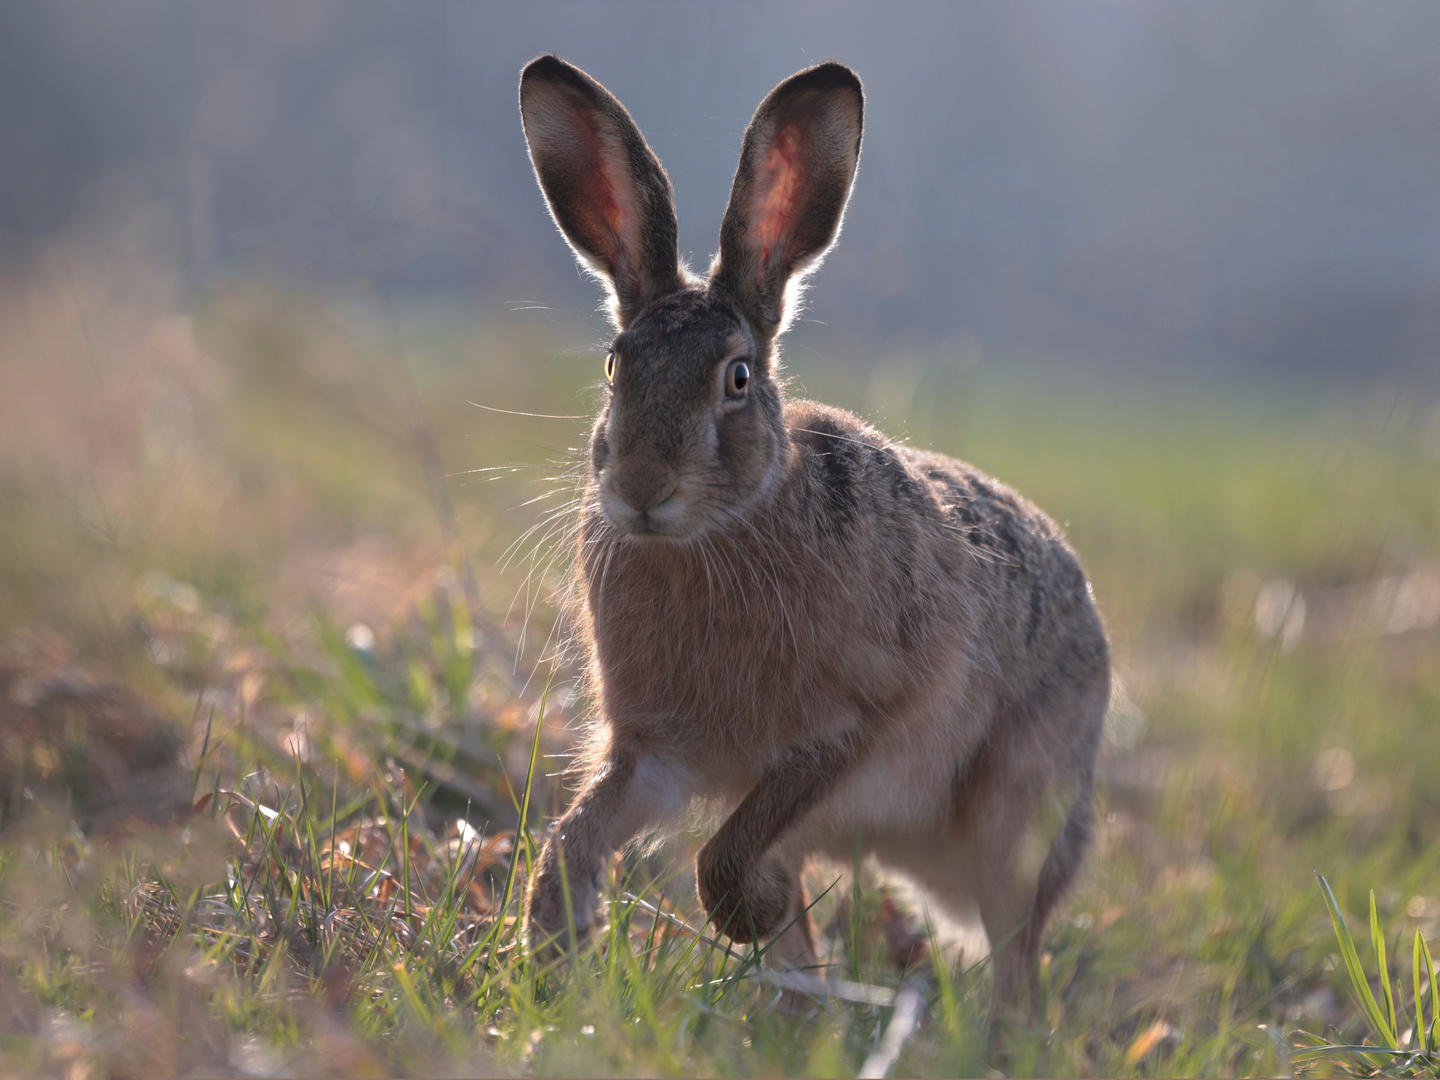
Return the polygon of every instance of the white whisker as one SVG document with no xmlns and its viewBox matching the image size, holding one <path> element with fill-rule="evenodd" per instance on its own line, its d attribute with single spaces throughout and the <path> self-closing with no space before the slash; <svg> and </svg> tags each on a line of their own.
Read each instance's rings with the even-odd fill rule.
<svg viewBox="0 0 1440 1080">
<path fill-rule="evenodd" d="M 543 414 L 503 409 L 484 405 L 471 401 L 467 401 L 468 404 L 486 411 L 529 418 L 558 419 L 576 420 L 581 419 L 589 419 L 590 417 L 583 415 L 565 415 Z"/>
</svg>

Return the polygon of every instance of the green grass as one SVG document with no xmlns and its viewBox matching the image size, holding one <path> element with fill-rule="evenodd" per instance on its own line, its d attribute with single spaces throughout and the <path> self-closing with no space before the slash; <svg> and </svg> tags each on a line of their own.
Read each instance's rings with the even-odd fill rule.
<svg viewBox="0 0 1440 1080">
<path fill-rule="evenodd" d="M 1378 915 L 1374 891 L 1370 895 L 1370 929 L 1382 999 L 1377 999 L 1331 888 L 1322 875 L 1317 875 L 1334 927 L 1341 953 L 1356 999 L 1379 1040 L 1353 1045 L 1334 1045 L 1317 1036 L 1299 1032 L 1304 1048 L 1294 1055 L 1296 1062 L 1336 1061 L 1349 1075 L 1371 1075 L 1378 1071 L 1400 1076 L 1433 1076 L 1440 1067 L 1440 987 L 1436 984 L 1433 960 L 1423 933 L 1417 930 L 1413 938 L 1411 982 L 1413 993 L 1406 1007 L 1404 982 L 1391 980 L 1384 935 Z"/>
<path fill-rule="evenodd" d="M 610 924 L 595 946 L 548 969 L 527 963 L 516 930 L 527 871 L 546 823 L 564 806 L 557 774 L 584 706 L 553 643 L 561 564 L 505 552 L 562 499 L 587 423 L 486 413 L 467 404 L 563 415 L 588 413 L 600 365 L 578 333 L 520 320 L 497 329 L 450 315 L 345 305 L 299 290 L 233 286 L 200 300 L 184 321 L 155 289 L 96 267 L 63 280 L 22 282 L 27 318 L 0 322 L 0 793 L 0 1075 L 151 1076 L 190 1072 L 854 1075 L 885 1040 L 902 986 L 919 994 L 931 1020 L 904 1038 L 891 1075 L 1262 1075 L 1362 1071 L 1392 1059 L 1304 1054 L 1315 1045 L 1387 1044 L 1332 918 L 1372 908 L 1393 960 L 1440 924 L 1440 628 L 1404 622 L 1440 569 L 1440 415 L 1436 402 L 1381 389 L 1355 394 L 934 367 L 921 373 L 793 348 L 791 373 L 816 396 L 857 409 L 919 444 L 966 455 L 1065 521 L 1105 612 L 1125 693 L 1102 758 L 1097 841 L 1081 884 L 1046 936 L 1044 1018 L 1034 1030 L 986 1031 L 987 971 L 935 948 L 924 925 L 904 926 L 869 868 L 816 866 L 809 882 L 841 992 L 788 1009 L 783 989 L 757 976 L 756 954 L 704 938 L 689 865 L 701 833 L 681 835 L 655 855 L 618 858 L 609 879 Z M 99 761 L 132 763 L 125 722 L 179 733 L 185 756 L 142 784 L 175 820 L 142 828 L 96 810 L 117 797 Z M 1396 998 L 1388 975 L 1366 985 L 1397 1043 L 1405 1004 L 1435 992 L 1414 968 Z M 1260 613 L 1283 579 L 1306 599 L 1298 634 Z"/>
</svg>

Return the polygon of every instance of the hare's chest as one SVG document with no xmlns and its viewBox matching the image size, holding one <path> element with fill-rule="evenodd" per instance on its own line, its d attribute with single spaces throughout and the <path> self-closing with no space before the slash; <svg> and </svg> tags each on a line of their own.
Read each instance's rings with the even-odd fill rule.
<svg viewBox="0 0 1440 1080">
<path fill-rule="evenodd" d="M 591 643 L 605 719 L 614 727 L 639 728 L 646 737 L 679 746 L 742 755 L 793 741 L 814 725 L 814 714 L 836 711 L 830 698 L 843 690 L 834 679 L 819 679 L 814 616 L 800 599 L 772 588 L 766 594 L 738 568 L 713 561 L 688 568 L 628 567 L 589 590 Z"/>
</svg>

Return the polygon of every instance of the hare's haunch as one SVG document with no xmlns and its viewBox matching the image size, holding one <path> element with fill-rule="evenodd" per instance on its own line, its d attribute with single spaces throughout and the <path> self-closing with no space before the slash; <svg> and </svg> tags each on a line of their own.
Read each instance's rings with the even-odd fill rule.
<svg viewBox="0 0 1440 1080">
<path fill-rule="evenodd" d="M 527 904 L 531 946 L 548 947 L 567 933 L 564 873 L 575 927 L 583 939 L 597 920 L 599 874 L 615 851 L 703 798 L 731 811 L 697 858 L 698 894 L 714 924 L 738 942 L 777 936 L 771 955 L 799 965 L 814 948 L 799 872 L 811 853 L 850 862 L 858 849 L 914 883 L 937 912 L 962 920 L 978 915 L 995 953 L 992 1011 L 1031 991 L 1045 919 L 1074 876 L 1090 836 L 1092 779 L 1110 685 L 1105 632 L 1078 560 L 1050 519 L 1014 492 L 957 460 L 896 444 L 848 413 L 782 394 L 775 341 L 794 313 L 798 286 L 836 239 L 860 153 L 863 97 L 858 77 L 839 63 L 818 64 L 784 81 L 764 99 L 746 131 L 715 261 L 703 279 L 681 266 L 670 181 L 623 105 L 584 72 L 550 55 L 526 66 L 519 86 L 522 120 L 535 170 L 552 214 L 577 256 L 606 285 L 617 333 L 605 368 L 610 394 L 593 430 L 575 554 L 580 596 L 574 613 L 596 711 L 580 792 L 545 844 Z"/>
</svg>

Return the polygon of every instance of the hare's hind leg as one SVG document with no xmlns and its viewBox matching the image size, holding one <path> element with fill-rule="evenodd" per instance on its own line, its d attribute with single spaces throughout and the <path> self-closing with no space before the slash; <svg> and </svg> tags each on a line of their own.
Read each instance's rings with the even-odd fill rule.
<svg viewBox="0 0 1440 1080">
<path fill-rule="evenodd" d="M 982 875 L 977 884 L 981 917 L 991 944 L 992 992 L 989 1014 L 992 1021 L 1011 1011 L 1035 1019 L 1039 1008 L 1039 958 L 1046 924 L 1056 905 L 1073 881 L 1089 838 L 1091 814 L 1088 791 L 1074 805 L 1044 856 L 1037 875 L 1032 870 L 1035 851 L 1043 851 L 1034 834 L 1050 831 L 1043 825 L 1032 824 L 1021 836 L 1018 844 L 1010 837 L 1011 852 L 999 851 L 1004 842 L 982 847 Z"/>
<path fill-rule="evenodd" d="M 1102 686 L 1057 702 L 1052 698 L 1041 708 L 1025 708 L 999 720 L 995 740 L 957 787 L 957 824 L 974 846 L 976 878 L 973 887 L 991 949 L 993 982 L 990 1016 L 992 1020 L 1013 1009 L 1033 1017 L 1039 1006 L 1038 962 L 1046 922 L 1075 877 L 1091 835 L 1093 764 L 1103 719 L 1106 689 Z"/>
</svg>

